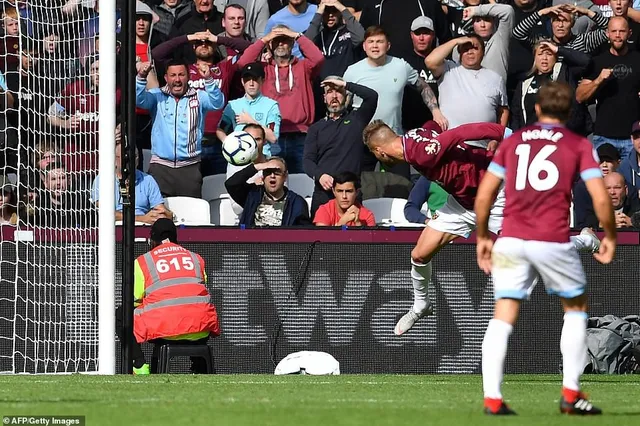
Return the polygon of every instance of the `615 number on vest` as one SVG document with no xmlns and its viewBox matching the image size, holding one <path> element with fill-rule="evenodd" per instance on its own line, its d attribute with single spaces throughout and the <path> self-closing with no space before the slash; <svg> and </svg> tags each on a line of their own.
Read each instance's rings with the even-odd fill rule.
<svg viewBox="0 0 640 426">
<path fill-rule="evenodd" d="M 161 273 L 167 273 L 172 269 L 178 271 L 183 270 L 193 270 L 194 266 L 193 261 L 191 257 L 184 256 L 179 258 L 178 257 L 174 257 L 168 261 L 165 259 L 161 259 L 157 261 L 155 265 L 158 272 Z"/>
</svg>

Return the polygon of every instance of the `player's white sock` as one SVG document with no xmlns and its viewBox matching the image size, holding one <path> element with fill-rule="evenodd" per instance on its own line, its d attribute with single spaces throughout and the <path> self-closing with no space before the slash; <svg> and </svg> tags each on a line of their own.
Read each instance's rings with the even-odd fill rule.
<svg viewBox="0 0 640 426">
<path fill-rule="evenodd" d="M 414 292 L 414 298 L 413 311 L 418 314 L 423 312 L 429 305 L 428 287 L 432 272 L 432 266 L 431 261 L 425 264 L 414 262 L 412 259 L 411 264 L 411 276 Z"/>
<path fill-rule="evenodd" d="M 579 380 L 585 366 L 587 353 L 586 336 L 587 321 L 588 317 L 586 312 L 570 311 L 565 314 L 560 343 L 561 352 L 563 357 L 563 387 L 576 391 L 580 390 Z"/>
<path fill-rule="evenodd" d="M 482 370 L 484 397 L 494 399 L 502 399 L 501 389 L 501 385 L 503 377 L 504 361 L 506 356 L 509 337 L 513 329 L 513 326 L 501 320 L 493 319 L 489 321 L 482 345 Z"/>
</svg>

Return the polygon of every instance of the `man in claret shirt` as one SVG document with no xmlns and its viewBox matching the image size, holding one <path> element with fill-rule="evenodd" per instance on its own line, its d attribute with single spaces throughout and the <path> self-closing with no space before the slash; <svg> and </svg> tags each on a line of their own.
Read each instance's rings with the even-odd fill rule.
<svg viewBox="0 0 640 426">
<path fill-rule="evenodd" d="M 510 134 L 510 130 L 499 124 L 491 123 L 466 124 L 444 132 L 433 122 L 425 123 L 425 128 L 414 129 L 402 136 L 397 135 L 383 121 L 375 120 L 363 132 L 364 142 L 379 161 L 389 165 L 405 161 L 428 179 L 437 183 L 450 194 L 445 204 L 428 223 L 411 254 L 411 278 L 414 290 L 414 305 L 397 323 L 393 333 L 403 335 L 421 318 L 432 313 L 433 309 L 428 296 L 428 285 L 432 271 L 431 260 L 443 246 L 460 237 L 468 238 L 476 226 L 473 207 L 479 183 L 493 157 L 493 152 L 484 148 L 470 145 L 466 141 L 486 139 L 500 141 Z M 489 227 L 497 235 L 501 228 L 504 205 L 504 194 L 502 190 L 492 206 Z M 599 243 L 595 235 L 586 233 L 572 238 L 577 248 L 594 251 Z"/>
<path fill-rule="evenodd" d="M 572 105 L 573 92 L 566 83 L 552 82 L 540 88 L 535 106 L 538 122 L 519 131 L 499 147 L 480 185 L 475 203 L 477 222 L 477 244 L 478 264 L 485 273 L 492 273 L 496 302 L 494 316 L 488 325 L 482 346 L 482 365 L 485 413 L 491 415 L 515 414 L 504 402 L 500 391 L 508 340 L 518 316 L 521 303 L 529 297 L 540 275 L 548 293 L 559 296 L 565 312 L 560 344 L 563 361 L 562 370 L 563 374 L 560 413 L 583 415 L 602 414 L 601 410 L 593 406 L 580 390 L 579 380 L 585 364 L 587 351 L 586 341 L 587 315 L 586 278 L 577 252 L 569 237 L 569 216 L 572 188 L 578 174 L 584 181 L 592 198 L 597 217 L 603 225 L 605 236 L 594 258 L 604 264 L 611 262 L 615 253 L 616 233 L 613 209 L 602 178 L 597 154 L 588 140 L 564 128 Z M 502 232 L 495 245 L 489 235 L 491 206 L 503 185 L 507 194 Z"/>
</svg>

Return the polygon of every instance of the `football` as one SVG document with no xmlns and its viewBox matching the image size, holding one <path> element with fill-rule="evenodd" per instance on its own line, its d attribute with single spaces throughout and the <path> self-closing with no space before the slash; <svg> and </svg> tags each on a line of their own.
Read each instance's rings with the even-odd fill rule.
<svg viewBox="0 0 640 426">
<path fill-rule="evenodd" d="M 228 135 L 223 142 L 222 147 L 222 153 L 227 162 L 236 166 L 243 166 L 252 162 L 257 158 L 258 152 L 258 147 L 256 142 L 250 134 L 244 131 L 235 131 Z"/>
</svg>

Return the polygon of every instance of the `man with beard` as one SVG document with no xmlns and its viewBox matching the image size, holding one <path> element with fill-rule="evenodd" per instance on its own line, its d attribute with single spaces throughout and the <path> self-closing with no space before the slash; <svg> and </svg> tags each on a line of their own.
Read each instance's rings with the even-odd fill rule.
<svg viewBox="0 0 640 426">
<path fill-rule="evenodd" d="M 251 43 L 241 38 L 222 37 L 214 35 L 207 31 L 177 37 L 159 45 L 151 52 L 155 62 L 161 64 L 169 60 L 175 50 L 184 45 L 190 43 L 196 59 L 194 63 L 189 64 L 189 86 L 197 90 L 204 90 L 206 79 L 202 71 L 208 68 L 216 86 L 220 89 L 225 99 L 229 99 L 233 80 L 237 67 L 232 60 L 222 59 L 217 52 L 217 46 L 228 46 L 236 51 L 244 51 Z M 223 110 L 222 109 L 208 112 L 205 118 L 204 131 L 202 142 L 203 147 L 202 158 L 202 172 L 203 176 L 225 173 L 227 163 L 222 156 L 221 143 L 216 134 Z"/>
<path fill-rule="evenodd" d="M 594 135 L 592 141 L 596 148 L 605 143 L 610 143 L 619 150 L 621 158 L 626 158 L 633 148 L 628 130 L 640 115 L 640 102 L 638 96 L 640 89 L 640 53 L 629 48 L 627 41 L 630 35 L 629 25 L 625 17 L 612 17 L 608 25 L 608 35 L 610 42 L 609 50 L 599 55 L 595 56 L 585 72 L 585 76 L 576 90 L 576 98 L 578 102 L 597 101 Z"/>
<path fill-rule="evenodd" d="M 349 66 L 361 59 L 360 47 L 364 39 L 365 30 L 346 7 L 337 0 L 322 0 L 305 35 L 315 43 L 317 47 L 321 49 L 325 58 L 325 63 L 320 72 L 320 80 L 330 75 L 342 76 Z"/>
<path fill-rule="evenodd" d="M 220 110 L 224 105 L 225 97 L 214 81 L 211 68 L 207 63 L 199 67 L 199 71 L 205 79 L 205 90 L 197 90 L 189 86 L 189 66 L 179 61 L 172 61 L 167 66 L 165 77 L 167 83 L 163 88 L 146 90 L 146 79 L 151 69 L 151 63 L 139 63 L 136 87 L 136 106 L 150 110 L 153 121 L 151 144 L 152 148 L 152 156 L 150 161 L 149 172 L 157 181 L 163 196 L 183 196 L 201 198 L 202 178 L 200 167 L 205 116 L 210 111 Z"/>
<path fill-rule="evenodd" d="M 326 117 L 313 124 L 309 129 L 305 143 L 304 156 L 304 172 L 316 182 L 312 198 L 311 217 L 314 217 L 319 206 L 334 198 L 333 188 L 335 175 L 340 172 L 352 172 L 359 176 L 361 172 L 362 150 L 361 134 L 363 130 L 371 120 L 377 108 L 378 98 L 377 92 L 367 87 L 354 83 L 348 83 L 339 77 L 329 77 L 321 83 L 324 90 L 324 100 L 327 110 Z M 347 92 L 357 95 L 363 99 L 362 105 L 358 110 L 347 112 L 346 107 L 348 96 Z"/>
<path fill-rule="evenodd" d="M 282 119 L 280 134 L 277 144 L 272 144 L 271 149 L 272 155 L 279 155 L 284 158 L 291 173 L 303 173 L 303 159 L 304 143 L 309 126 L 313 123 L 315 115 L 315 104 L 312 83 L 324 63 L 324 57 L 319 49 L 303 34 L 294 32 L 289 28 L 283 25 L 277 25 L 271 32 L 251 45 L 237 62 L 238 66 L 243 67 L 249 63 L 261 60 L 263 50 L 267 45 L 273 57 L 263 62 L 265 74 L 265 82 L 262 89 L 265 96 L 275 100 L 279 103 Z M 300 48 L 304 55 L 303 60 L 293 56 L 292 51 L 295 40 L 299 43 Z"/>
<path fill-rule="evenodd" d="M 193 7 L 190 14 L 185 16 L 181 19 L 176 19 L 173 29 L 171 33 L 171 39 L 180 35 L 192 34 L 198 32 L 208 31 L 213 34 L 217 34 L 223 31 L 222 22 L 222 14 L 213 6 L 214 0 L 193 0 Z M 178 54 L 182 53 L 183 57 L 190 62 L 194 60 L 194 52 L 190 49 L 185 48 L 182 52 L 177 52 Z"/>
<path fill-rule="evenodd" d="M 311 4 L 306 0 L 289 0 L 287 6 L 272 15 L 267 22 L 264 31 L 263 37 L 270 33 L 274 29 L 280 26 L 285 26 L 295 33 L 304 33 L 308 28 L 317 8 L 316 4 Z M 296 42 L 293 47 L 293 56 L 301 59 L 305 56 Z"/>
</svg>

